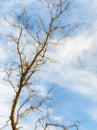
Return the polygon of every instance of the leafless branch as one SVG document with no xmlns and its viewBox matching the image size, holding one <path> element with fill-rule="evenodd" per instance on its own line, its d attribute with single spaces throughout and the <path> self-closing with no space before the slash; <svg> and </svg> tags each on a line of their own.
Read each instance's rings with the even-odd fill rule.
<svg viewBox="0 0 97 130">
<path fill-rule="evenodd" d="M 46 8 L 48 11 L 50 17 L 49 18 L 49 23 L 47 28 L 47 26 L 44 19 L 40 17 L 37 19 L 35 24 L 36 30 L 33 30 L 33 28 L 29 28 L 31 23 L 29 21 L 26 10 L 22 10 L 22 11 L 19 16 L 19 13 L 17 16 L 18 21 L 15 22 L 17 23 L 8 22 L 10 21 L 6 18 L 7 23 L 13 27 L 17 28 L 19 32 L 17 37 L 9 34 L 0 34 L 8 38 L 13 42 L 15 47 L 15 51 L 18 57 L 18 61 L 12 61 L 13 67 L 6 71 L 7 76 L 6 76 L 5 80 L 10 84 L 13 89 L 15 93 L 11 107 L 10 118 L 12 129 L 12 130 L 16 130 L 21 129 L 18 126 L 20 119 L 25 117 L 26 115 L 35 110 L 39 110 L 40 112 L 40 109 L 47 100 L 52 99 L 48 97 L 52 90 L 52 88 L 50 88 L 45 97 L 40 97 L 40 99 L 38 103 L 37 101 L 37 105 L 32 103 L 32 104 L 29 104 L 29 100 L 34 100 L 34 96 L 39 99 L 39 95 L 36 93 L 32 94 L 33 90 L 29 87 L 31 91 L 29 93 L 31 94 L 25 99 L 23 99 L 22 104 L 19 104 L 19 100 L 24 89 L 28 87 L 28 84 L 30 87 L 31 78 L 33 78 L 36 73 L 40 68 L 48 59 L 51 60 L 50 57 L 46 57 L 46 54 L 50 45 L 57 45 L 62 38 L 64 38 L 63 34 L 61 38 L 58 35 L 56 42 L 53 42 L 54 38 L 52 33 L 59 32 L 63 32 L 68 28 L 73 27 L 77 27 L 77 25 L 68 24 L 66 25 L 55 24 L 60 18 L 69 8 L 72 1 L 73 0 L 39 0 Z M 64 127 L 66 126 L 58 124 L 50 123 L 46 123 L 44 130 L 45 130 L 50 126 L 54 126 L 62 128 L 65 130 L 71 127 L 76 127 L 77 130 L 78 130 L 77 124 L 70 126 Z M 27 45 L 29 41 L 31 44 L 35 49 L 33 53 L 31 53 L 30 60 L 28 60 L 26 50 L 26 45 Z M 13 74 L 16 78 L 18 73 L 18 80 L 16 79 L 12 80 Z M 47 117 L 43 117 L 38 120 L 39 121 L 44 119 Z M 27 103 L 29 107 L 25 108 L 25 106 Z M 26 38 L 31 39 L 27 42 Z M 37 129 L 37 124 L 36 122 L 36 128 L 34 129 Z M 16 80 L 16 84 L 13 82 Z M 43 34 L 43 38 L 42 36 L 41 34 Z"/>
</svg>

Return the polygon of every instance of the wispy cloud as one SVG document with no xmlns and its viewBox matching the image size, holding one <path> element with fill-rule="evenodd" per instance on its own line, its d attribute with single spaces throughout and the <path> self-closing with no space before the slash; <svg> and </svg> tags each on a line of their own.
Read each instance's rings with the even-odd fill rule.
<svg viewBox="0 0 97 130">
<path fill-rule="evenodd" d="M 49 67 L 53 68 L 53 72 L 52 74 L 52 70 L 47 73 L 50 73 L 50 77 L 47 76 L 48 79 L 52 81 L 52 76 L 54 77 L 53 79 L 57 84 L 67 87 L 63 84 L 65 84 L 65 82 L 69 84 L 68 89 L 72 89 L 74 91 L 79 92 L 79 93 L 92 98 L 96 93 L 97 88 L 96 86 L 97 80 L 96 82 L 97 74 L 96 64 L 97 65 L 95 58 L 97 57 L 96 53 L 96 49 L 94 48 L 97 48 L 96 39 L 96 34 L 92 35 L 90 36 L 92 37 L 88 37 L 89 35 L 82 34 L 80 35 L 75 36 L 75 38 L 66 41 L 62 41 L 64 45 L 62 46 L 57 46 L 57 51 L 52 51 L 50 54 L 50 56 L 54 59 L 55 59 L 60 62 L 57 64 L 53 64 L 49 66 Z M 53 74 L 57 72 L 57 76 Z M 52 52 L 56 52 L 55 54 Z"/>
<path fill-rule="evenodd" d="M 90 108 L 86 110 L 86 112 L 90 117 L 91 118 L 95 121 L 97 122 L 97 107 L 93 106 L 90 107 Z"/>
</svg>

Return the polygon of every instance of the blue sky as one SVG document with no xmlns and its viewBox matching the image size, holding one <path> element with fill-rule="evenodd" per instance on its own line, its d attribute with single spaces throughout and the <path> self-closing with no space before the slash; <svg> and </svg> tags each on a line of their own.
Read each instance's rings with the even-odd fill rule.
<svg viewBox="0 0 97 130">
<path fill-rule="evenodd" d="M 59 62 L 55 64 L 53 63 L 49 63 L 42 67 L 42 78 L 40 72 L 39 75 L 40 81 L 37 81 L 36 87 L 39 89 L 41 86 L 41 94 L 44 95 L 46 91 L 43 86 L 51 86 L 52 83 L 57 84 L 57 86 L 53 92 L 53 96 L 57 101 L 56 106 L 53 111 L 55 120 L 59 120 L 63 122 L 69 123 L 73 123 L 73 121 L 78 120 L 82 121 L 81 126 L 80 124 L 79 130 L 95 130 L 97 125 L 97 17 L 97 0 L 75 0 L 71 7 L 70 11 L 66 15 L 66 22 L 76 23 L 80 24 L 79 28 L 74 32 L 71 31 L 69 37 L 61 41 L 61 45 L 59 45 L 53 48 L 53 45 L 49 50 L 47 55 Z M 0 0 L 0 24 L 1 24 L 0 28 L 0 32 L 7 34 L 13 32 L 17 35 L 17 30 L 14 30 L 3 20 L 6 15 L 10 21 L 14 21 L 13 17 L 15 12 L 19 12 L 22 8 L 26 8 L 29 14 L 33 14 L 33 18 L 35 18 L 37 14 L 41 14 L 44 19 L 48 16 L 40 4 L 37 4 L 37 0 L 23 0 L 25 1 L 19 0 Z M 14 57 L 10 51 L 11 45 L 6 45 L 4 40 L 0 38 L 0 67 L 1 65 L 0 84 L 1 89 L 0 92 L 0 116 L 3 113 L 8 114 L 10 110 L 10 106 L 11 102 L 10 101 L 12 97 L 12 92 L 9 88 L 7 84 L 2 81 L 2 78 L 4 74 L 2 70 L 3 70 L 3 66 L 6 61 L 10 60 L 10 57 Z M 30 122 L 25 120 L 25 126 L 23 130 L 31 129 Z M 4 119 L 0 118 L 2 123 Z M 4 130 L 11 130 L 8 128 Z M 62 20 L 65 20 L 64 16 Z M 35 118 L 39 117 L 37 115 Z M 29 128 L 27 127 L 29 123 Z"/>
</svg>

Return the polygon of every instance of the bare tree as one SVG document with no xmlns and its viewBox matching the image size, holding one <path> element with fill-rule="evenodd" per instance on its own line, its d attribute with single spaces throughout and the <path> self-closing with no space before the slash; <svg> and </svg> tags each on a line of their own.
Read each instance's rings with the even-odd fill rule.
<svg viewBox="0 0 97 130">
<path fill-rule="evenodd" d="M 60 40 L 66 37 L 66 30 L 69 28 L 74 28 L 78 26 L 75 24 L 70 24 L 70 23 L 65 25 L 64 22 L 60 24 L 61 20 L 61 16 L 65 14 L 70 7 L 72 0 L 39 0 L 40 4 L 42 4 L 48 12 L 48 20 L 45 20 L 39 16 L 33 25 L 30 21 L 32 20 L 27 14 L 26 10 L 23 9 L 21 13 L 16 15 L 16 23 L 11 23 L 7 18 L 6 20 L 11 26 L 18 30 L 18 36 L 6 34 L 4 35 L 8 38 L 9 38 L 14 46 L 14 52 L 16 59 L 16 60 L 11 62 L 5 70 L 6 74 L 5 80 L 8 82 L 14 91 L 14 95 L 10 114 L 9 119 L 4 127 L 8 124 L 9 120 L 10 121 L 12 129 L 13 130 L 17 130 L 21 128 L 23 126 L 19 126 L 19 123 L 22 118 L 24 119 L 28 114 L 35 111 L 39 111 L 43 112 L 45 111 L 46 115 L 38 119 L 36 123 L 35 122 L 35 126 L 34 130 L 38 130 L 39 126 L 44 130 L 45 130 L 49 129 L 53 127 L 60 128 L 64 130 L 66 130 L 72 127 L 74 127 L 78 130 L 78 128 L 79 122 L 75 122 L 73 125 L 67 126 L 63 124 L 55 122 L 51 122 L 48 120 L 50 116 L 49 112 L 46 105 L 42 105 L 46 102 L 48 102 L 48 100 L 53 100 L 49 97 L 53 87 L 49 88 L 48 92 L 47 93 L 44 97 L 39 96 L 36 89 L 33 86 L 33 80 L 35 76 L 39 71 L 41 66 L 43 66 L 48 60 L 52 61 L 52 59 L 46 55 L 49 46 L 54 45 L 52 46 L 59 44 Z M 29 47 L 29 52 L 27 51 L 27 47 Z"/>
</svg>

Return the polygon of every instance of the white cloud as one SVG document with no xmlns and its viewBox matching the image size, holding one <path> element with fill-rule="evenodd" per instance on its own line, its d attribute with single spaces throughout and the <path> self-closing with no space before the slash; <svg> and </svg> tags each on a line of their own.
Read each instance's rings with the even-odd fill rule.
<svg viewBox="0 0 97 130">
<path fill-rule="evenodd" d="M 6 122 L 9 118 L 10 111 L 12 100 L 13 95 L 13 91 L 10 87 L 9 85 L 5 84 L 2 82 L 1 83 L 1 78 L 2 78 L 4 74 L 2 73 L 0 73 L 0 122 L 3 122 L 1 123 L 0 124 L 0 129 L 4 124 L 5 126 Z M 6 130 L 10 130 L 10 127 L 9 126 L 4 129 Z"/>
<path fill-rule="evenodd" d="M 55 119 L 53 120 L 60 122 L 62 121 L 62 117 L 57 116 L 59 117 L 56 116 L 52 118 Z"/>
<path fill-rule="evenodd" d="M 14 0 L 10 0 L 10 2 L 9 2 L 5 0 L 2 2 L 1 0 L 0 3 L 2 5 L 1 8 L 2 6 L 1 14 L 3 11 L 4 15 L 6 12 L 7 14 L 9 10 L 10 11 L 12 8 L 13 10 L 13 6 L 17 6 L 18 4 L 18 8 L 20 5 L 21 7 L 30 5 L 31 4 L 36 3 L 38 1 L 36 0 L 27 0 L 21 1 L 23 0 L 16 0 L 18 1 Z M 6 7 L 5 9 L 5 5 L 7 5 Z"/>
<path fill-rule="evenodd" d="M 35 89 L 35 90 L 38 94 L 40 96 L 44 96 L 42 97 L 46 96 L 47 92 L 46 87 L 45 87 L 41 85 L 35 85 L 34 84 L 33 89 Z"/>
<path fill-rule="evenodd" d="M 0 60 L 3 60 L 7 58 L 7 56 L 3 47 L 0 46 Z"/>
<path fill-rule="evenodd" d="M 93 32 L 95 33 L 91 34 L 91 30 L 90 29 L 90 33 L 83 32 L 83 34 L 79 34 L 72 39 L 63 40 L 62 43 L 64 45 L 56 47 L 58 48 L 53 50 L 47 55 L 60 62 L 55 64 L 51 64 L 46 68 L 46 75 L 44 74 L 45 79 L 50 81 L 51 82 L 56 82 L 59 86 L 66 87 L 70 90 L 71 90 L 80 94 L 83 96 L 87 96 L 86 97 L 94 100 L 97 101 L 97 98 L 94 97 L 97 95 L 97 85 L 96 87 L 97 81 L 97 62 L 96 64 L 97 55 L 96 51 L 97 47 L 97 40 L 96 38 L 97 32 Z M 48 76 L 47 74 L 48 73 Z M 47 78 L 46 76 L 47 75 Z"/>
</svg>

